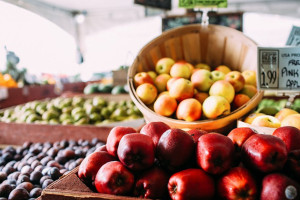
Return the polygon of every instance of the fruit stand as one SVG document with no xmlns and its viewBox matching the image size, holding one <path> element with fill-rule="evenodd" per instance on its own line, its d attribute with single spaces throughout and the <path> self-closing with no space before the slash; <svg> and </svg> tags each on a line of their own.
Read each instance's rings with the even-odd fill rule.
<svg viewBox="0 0 300 200">
<path fill-rule="evenodd" d="M 299 64 L 296 58 L 300 56 L 298 48 L 292 46 L 284 48 L 261 47 L 244 33 L 224 25 L 208 24 L 206 6 L 227 7 L 227 1 L 223 0 L 215 5 L 207 5 L 208 1 L 191 2 L 180 0 L 179 5 L 187 10 L 193 8 L 196 14 L 200 13 L 198 8 L 204 7 L 201 17 L 201 24 L 185 25 L 167 30 L 143 45 L 130 66 L 122 66 L 117 70 L 112 70 L 109 80 L 103 80 L 69 83 L 64 83 L 63 86 L 50 84 L 0 88 L 0 200 L 28 199 L 49 200 L 163 199 L 194 199 L 217 200 L 221 199 L 268 200 L 300 200 L 300 100 L 296 69 Z M 285 63 L 277 61 L 289 56 L 288 64 L 295 68 L 280 73 Z M 16 85 L 11 78 L 6 84 Z M 288 84 L 283 85 L 278 76 Z M 146 4 L 142 0 L 136 4 Z M 278 70 L 273 70 L 278 64 Z"/>
</svg>

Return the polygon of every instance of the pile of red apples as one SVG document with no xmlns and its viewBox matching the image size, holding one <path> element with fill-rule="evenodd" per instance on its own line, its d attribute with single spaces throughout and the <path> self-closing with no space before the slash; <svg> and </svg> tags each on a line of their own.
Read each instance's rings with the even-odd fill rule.
<svg viewBox="0 0 300 200">
<path fill-rule="evenodd" d="M 152 122 L 143 126 L 139 132 L 131 127 L 114 127 L 108 136 L 106 145 L 99 148 L 85 158 L 79 167 L 78 177 L 96 192 L 115 195 L 133 196 L 141 198 L 158 199 L 191 200 L 211 199 L 252 200 L 258 199 L 265 200 L 300 200 L 300 130 L 289 126 L 277 128 L 272 135 L 259 134 L 250 128 L 235 128 L 227 136 L 219 133 L 210 133 L 197 129 L 185 130 L 173 128 L 162 122 Z"/>
</svg>

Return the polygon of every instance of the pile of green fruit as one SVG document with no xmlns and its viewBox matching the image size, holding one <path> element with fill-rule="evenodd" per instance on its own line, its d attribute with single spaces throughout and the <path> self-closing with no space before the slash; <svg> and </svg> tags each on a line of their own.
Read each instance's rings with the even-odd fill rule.
<svg viewBox="0 0 300 200">
<path fill-rule="evenodd" d="M 269 115 L 274 115 L 279 112 L 279 111 L 285 107 L 288 101 L 287 99 L 276 100 L 272 99 L 268 99 L 266 98 L 261 101 L 258 106 L 256 112 L 261 113 L 263 113 Z M 294 110 L 298 112 L 300 112 L 300 99 L 295 99 L 292 103 L 290 107 L 290 109 Z"/>
<path fill-rule="evenodd" d="M 92 84 L 88 84 L 84 89 L 84 94 L 104 93 L 117 94 L 124 94 L 128 93 L 128 89 L 127 85 L 117 85 L 113 86 L 112 84 L 96 83 L 90 83 Z"/>
<path fill-rule="evenodd" d="M 50 124 L 61 124 L 65 125 L 69 124 L 76 125 L 85 125 L 89 124 L 96 125 L 101 125 L 119 121 L 141 118 L 142 114 L 141 113 L 131 100 L 112 101 L 108 101 L 99 96 L 91 98 L 78 97 L 66 98 L 59 97 L 48 101 L 35 101 L 29 102 L 23 105 L 19 105 L 13 108 L 6 109 L 0 112 L 0 121 L 10 123 L 8 122 L 25 123 Z"/>
</svg>

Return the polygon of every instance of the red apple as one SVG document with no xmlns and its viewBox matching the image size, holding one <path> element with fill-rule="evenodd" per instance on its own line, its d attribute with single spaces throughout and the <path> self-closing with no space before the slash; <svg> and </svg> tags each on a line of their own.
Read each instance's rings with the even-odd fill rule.
<svg viewBox="0 0 300 200">
<path fill-rule="evenodd" d="M 237 151 L 240 151 L 241 149 L 241 147 L 248 138 L 253 135 L 258 133 L 253 129 L 248 127 L 239 127 L 230 131 L 228 135 L 227 135 L 232 141 L 235 146 Z"/>
<path fill-rule="evenodd" d="M 250 136 L 242 146 L 241 153 L 241 157 L 243 162 L 247 167 L 266 173 L 276 171 L 282 169 L 287 159 L 287 154 L 288 154 L 286 146 L 284 142 L 280 139 L 271 135 L 255 134 Z"/>
<path fill-rule="evenodd" d="M 226 171 L 233 166 L 234 156 L 235 155 L 233 142 L 227 137 L 221 134 L 217 133 L 209 133 L 200 137 L 198 141 L 196 155 L 198 167 L 199 165 L 203 170 L 207 172 L 215 175 L 220 174 Z"/>
<path fill-rule="evenodd" d="M 117 126 L 112 129 L 111 130 L 107 138 L 106 148 L 107 148 L 108 153 L 116 157 L 117 155 L 117 151 L 119 143 L 121 139 L 124 135 L 132 133 L 136 133 L 136 131 L 134 128 L 130 127 Z"/>
<path fill-rule="evenodd" d="M 163 122 L 151 122 L 145 125 L 144 125 L 140 131 L 141 134 L 147 135 L 151 137 L 155 146 L 156 147 L 161 136 L 166 130 L 170 129 L 170 127 L 166 124 Z"/>
<path fill-rule="evenodd" d="M 203 135 L 208 133 L 207 131 L 199 129 L 190 129 L 192 130 L 188 130 L 187 133 L 190 134 L 193 138 L 195 143 L 197 143 L 200 136 L 201 137 Z"/>
<path fill-rule="evenodd" d="M 195 148 L 195 144 L 193 139 L 192 136 L 183 130 L 175 128 L 168 130 L 164 132 L 160 138 L 156 148 L 156 154 L 160 164 L 170 170 L 176 170 L 187 162 L 193 154 Z"/>
<path fill-rule="evenodd" d="M 154 167 L 150 169 L 143 172 L 137 179 L 135 184 L 134 193 L 133 191 L 134 195 L 135 196 L 142 198 L 161 199 L 162 199 L 166 197 L 168 193 L 167 184 L 168 186 L 169 177 L 167 173 L 162 169 L 158 167 Z"/>
<path fill-rule="evenodd" d="M 286 145 L 288 152 L 291 152 L 289 151 L 300 149 L 300 130 L 297 128 L 290 126 L 282 126 L 284 127 L 280 127 L 275 130 L 272 135 L 273 135 L 281 139 Z"/>
<path fill-rule="evenodd" d="M 121 162 L 117 161 L 112 161 L 103 165 L 99 170 L 96 176 L 95 180 L 95 184 L 96 190 L 100 193 L 119 195 L 125 195 L 130 193 L 133 187 L 134 183 L 134 176 Z"/>
<path fill-rule="evenodd" d="M 187 169 L 173 174 L 169 180 L 168 187 L 170 197 L 174 200 L 186 200 L 188 199 L 193 200 L 191 199 L 200 200 L 206 200 L 213 199 L 213 198 L 215 194 L 215 184 L 213 178 L 211 177 L 202 170 L 200 169 Z"/>
<path fill-rule="evenodd" d="M 284 175 L 279 173 L 273 173 L 268 175 L 267 175 L 263 178 L 262 185 L 262 189 L 260 197 L 260 200 L 299 200 L 300 198 L 300 187 L 299 183 Z"/>
<path fill-rule="evenodd" d="M 137 87 L 142 84 L 145 83 L 155 84 L 154 83 L 154 82 L 151 76 L 146 72 L 138 72 L 136 75 L 135 73 L 134 80 L 135 87 Z"/>
<path fill-rule="evenodd" d="M 255 130 L 248 127 L 240 127 L 233 129 L 227 136 L 231 139 L 235 147 L 235 152 L 234 165 L 238 165 L 240 163 L 241 157 L 241 148 L 244 142 L 251 136 L 258 133 Z"/>
<path fill-rule="evenodd" d="M 103 145 L 99 147 L 94 151 L 96 152 L 103 151 L 107 152 L 107 150 L 106 145 Z"/>
<path fill-rule="evenodd" d="M 117 154 L 119 159 L 123 165 L 132 170 L 143 170 L 151 167 L 154 163 L 155 150 L 153 142 L 150 136 L 141 134 L 139 133 L 131 133 L 133 134 L 128 134 L 123 136 L 120 141 L 118 148 Z"/>
<path fill-rule="evenodd" d="M 96 175 L 98 171 L 105 163 L 116 160 L 117 159 L 106 152 L 102 151 L 100 152 L 94 152 L 90 154 L 86 157 L 84 159 L 79 166 L 78 173 L 78 177 L 83 180 L 87 182 L 93 182 L 95 179 Z"/>
<path fill-rule="evenodd" d="M 296 150 L 294 150 L 289 152 L 287 161 L 285 167 L 285 171 L 290 177 L 294 177 L 296 180 L 300 180 L 300 149 Z"/>
<path fill-rule="evenodd" d="M 235 167 L 233 168 L 232 168 L 227 172 L 223 175 L 221 177 L 218 182 L 218 192 L 219 196 L 223 199 L 232 200 L 255 200 L 258 194 L 258 192 L 255 179 L 253 177 L 247 169 L 243 167 Z"/>
</svg>

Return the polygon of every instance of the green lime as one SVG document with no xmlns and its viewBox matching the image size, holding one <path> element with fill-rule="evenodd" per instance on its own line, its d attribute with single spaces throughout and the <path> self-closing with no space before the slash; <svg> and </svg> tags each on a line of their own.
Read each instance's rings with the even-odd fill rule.
<svg viewBox="0 0 300 200">
<path fill-rule="evenodd" d="M 40 120 L 40 117 L 35 114 L 33 114 L 29 115 L 26 119 L 26 123 L 32 123 L 38 120 Z"/>
<path fill-rule="evenodd" d="M 85 101 L 86 100 L 82 97 L 73 97 L 72 105 L 75 106 L 83 106 L 83 105 Z"/>
<path fill-rule="evenodd" d="M 94 84 L 96 83 L 92 84 L 89 84 L 85 87 L 83 92 L 85 93 L 83 94 L 91 94 L 99 92 L 98 91 L 98 84 Z"/>
<path fill-rule="evenodd" d="M 113 88 L 114 87 L 110 84 L 106 84 L 100 83 L 98 86 L 98 91 L 102 93 L 111 93 L 111 92 Z"/>
<path fill-rule="evenodd" d="M 271 106 L 267 106 L 269 107 L 264 107 L 256 111 L 256 112 L 263 113 L 267 115 L 271 115 L 274 116 L 278 111 L 279 113 L 279 109 L 277 107 Z"/>
<path fill-rule="evenodd" d="M 74 107 L 72 111 L 71 112 L 72 117 L 73 116 L 77 114 L 78 113 L 85 113 L 85 110 L 81 107 Z"/>
<path fill-rule="evenodd" d="M 114 86 L 111 92 L 111 94 L 116 95 L 114 94 L 119 94 L 126 93 L 126 92 L 123 86 L 121 85 L 117 85 L 115 86 Z"/>
<path fill-rule="evenodd" d="M 49 120 L 57 118 L 55 119 L 57 119 L 59 115 L 59 113 L 57 111 L 53 110 L 48 110 L 42 114 L 42 119 L 45 120 L 49 121 Z"/>
<path fill-rule="evenodd" d="M 102 118 L 101 114 L 97 113 L 91 113 L 89 116 L 90 120 L 94 122 L 103 120 L 103 116 Z"/>
<path fill-rule="evenodd" d="M 85 117 L 83 118 L 82 118 L 75 122 L 74 125 L 82 125 L 89 124 L 89 119 Z"/>
<path fill-rule="evenodd" d="M 103 107 L 107 105 L 107 102 L 101 97 L 94 97 L 93 99 L 93 103 L 92 104 L 97 107 Z"/>
</svg>

